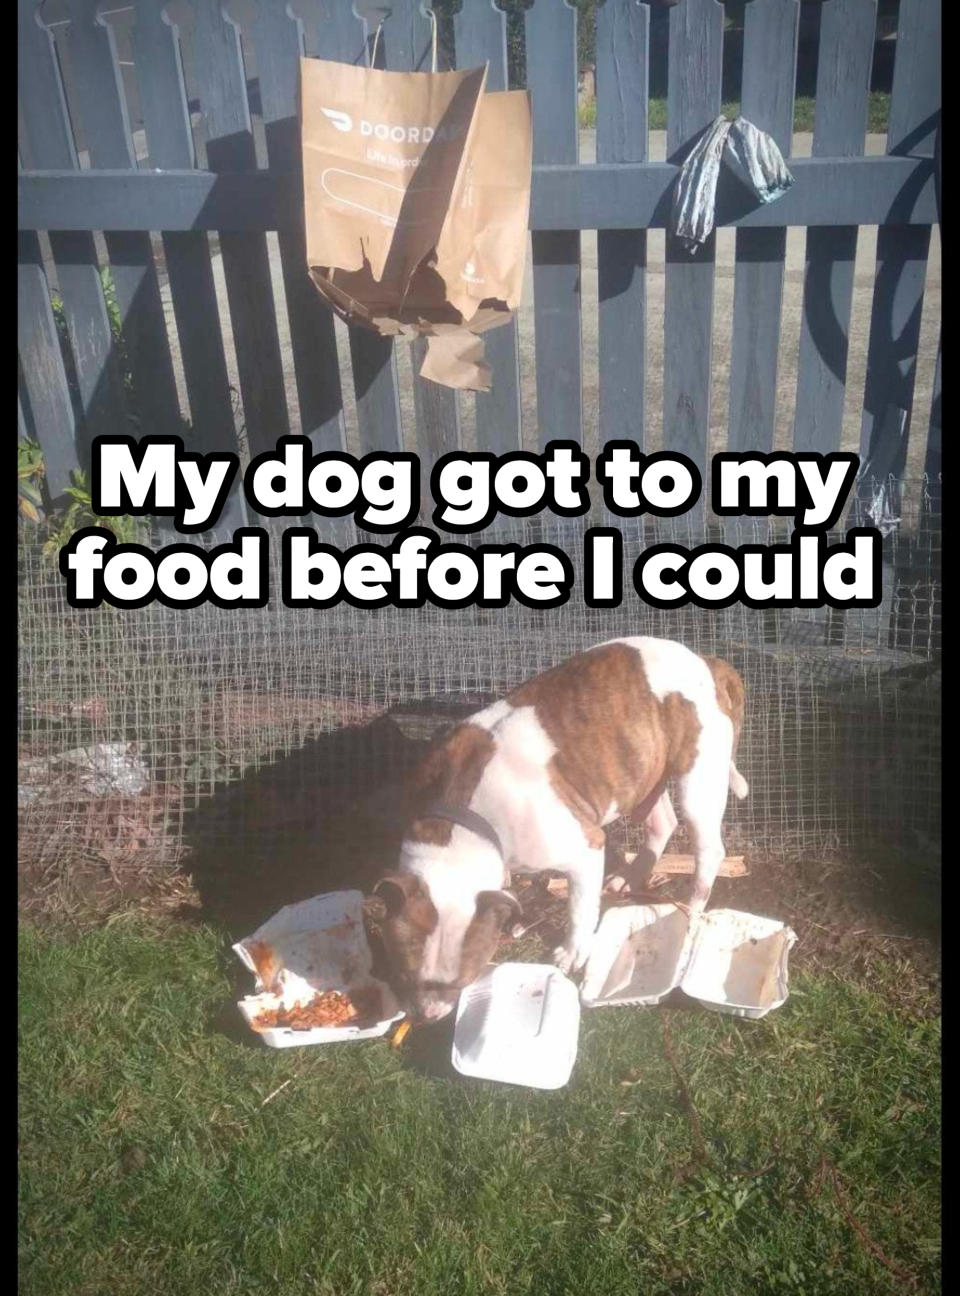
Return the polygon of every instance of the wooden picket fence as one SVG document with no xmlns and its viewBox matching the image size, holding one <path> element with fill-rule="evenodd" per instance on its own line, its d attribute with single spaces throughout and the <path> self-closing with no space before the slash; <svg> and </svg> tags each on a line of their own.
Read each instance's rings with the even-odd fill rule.
<svg viewBox="0 0 960 1296">
<path fill-rule="evenodd" d="M 177 371 L 189 404 L 193 449 L 237 449 L 236 397 L 231 393 L 208 232 L 219 237 L 247 450 L 259 454 L 289 431 L 307 434 L 317 451 L 345 446 L 344 403 L 334 321 L 307 279 L 298 170 L 297 61 L 302 54 L 359 63 L 369 60 L 379 19 L 378 63 L 390 69 L 428 69 L 432 26 L 421 0 L 393 0 L 360 19 L 349 0 L 245 0 L 235 20 L 219 0 L 190 0 L 186 20 L 165 0 L 133 0 L 125 5 L 129 58 L 121 60 L 107 0 L 59 0 L 59 18 L 36 0 L 19 0 L 19 428 L 40 440 L 52 494 L 60 493 L 100 432 L 177 433 L 183 426 Z M 536 440 L 582 439 L 581 230 L 598 230 L 599 439 L 632 438 L 642 446 L 662 411 L 651 407 L 643 341 L 649 329 L 663 329 L 662 445 L 707 465 L 716 239 L 690 254 L 667 233 L 664 319 L 646 319 L 647 230 L 667 226 L 678 161 L 720 110 L 724 7 L 715 0 L 679 0 L 669 14 L 667 161 L 648 160 L 650 3 L 608 0 L 596 9 L 596 163 L 578 164 L 576 10 L 562 0 L 536 0 L 524 13 L 527 86 L 532 93 L 535 162 L 531 209 L 536 367 Z M 720 223 L 737 227 L 727 449 L 767 449 L 773 445 L 787 226 L 808 227 L 793 445 L 797 450 L 835 450 L 841 435 L 858 226 L 880 226 L 860 442 L 879 475 L 903 474 L 909 437 L 927 257 L 939 196 L 940 16 L 937 0 L 901 0 L 886 155 L 863 156 L 877 0 L 825 0 L 822 9 L 812 157 L 790 161 L 796 185 L 777 203 L 720 211 Z M 461 399 L 456 392 L 414 379 L 414 426 L 402 418 L 396 347 L 367 331 L 350 329 L 349 344 L 360 448 L 417 450 L 426 466 L 461 442 Z M 741 112 L 791 152 L 799 0 L 750 0 L 745 9 Z M 493 390 L 475 399 L 476 446 L 501 453 L 523 444 L 517 328 L 513 324 L 487 335 Z M 507 16 L 489 0 L 463 0 L 452 21 L 456 65 L 489 64 L 488 88 L 507 88 Z M 288 410 L 266 231 L 277 231 L 295 379 L 297 422 Z M 934 480 L 940 471 L 939 360 L 923 467 Z M 122 327 L 123 365 L 111 329 L 101 272 L 104 245 Z M 195 133 L 183 71 L 188 56 L 202 119 Z M 161 300 L 164 281 L 172 298 L 177 345 L 172 349 Z M 256 52 L 256 103 L 245 71 L 244 50 Z M 258 165 L 253 119 L 261 117 L 267 163 Z M 137 159 L 133 128 L 142 121 L 147 156 Z M 51 306 L 50 262 L 57 280 L 59 322 Z M 130 107 L 131 63 L 139 103 Z M 239 499 L 227 525 L 243 520 Z"/>
</svg>

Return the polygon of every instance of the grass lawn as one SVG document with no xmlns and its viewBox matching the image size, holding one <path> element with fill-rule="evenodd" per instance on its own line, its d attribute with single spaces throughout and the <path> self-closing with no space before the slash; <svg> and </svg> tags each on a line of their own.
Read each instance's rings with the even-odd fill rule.
<svg viewBox="0 0 960 1296">
<path fill-rule="evenodd" d="M 442 1072 L 449 1039 L 416 1031 L 398 1051 L 383 1041 L 274 1053 L 237 1033 L 235 961 L 221 933 L 211 927 L 121 915 L 94 929 L 23 925 L 19 941 L 20 1291 L 31 1295 L 164 1296 L 168 1293 L 466 1294 L 773 1293 L 870 1293 L 939 1290 L 939 1023 L 899 1010 L 878 994 L 826 973 L 795 971 L 789 1003 L 758 1023 L 701 1011 L 622 1009 L 585 1013 L 575 1074 L 566 1090 L 547 1094 L 461 1079 Z M 693 1115 L 666 1054 L 661 1029 L 665 1018 Z"/>
<path fill-rule="evenodd" d="M 869 92 L 867 131 L 871 133 L 886 132 L 890 100 L 889 92 Z M 811 132 L 814 126 L 815 99 L 810 96 L 800 96 L 795 99 L 794 116 L 794 131 Z M 648 127 L 652 130 L 665 130 L 667 125 L 667 102 L 665 98 L 652 98 L 649 102 Z M 579 105 L 578 114 L 581 129 L 596 128 L 596 100 L 590 100 Z M 739 102 L 724 102 L 721 107 L 723 114 L 731 118 L 740 112 Z"/>
</svg>

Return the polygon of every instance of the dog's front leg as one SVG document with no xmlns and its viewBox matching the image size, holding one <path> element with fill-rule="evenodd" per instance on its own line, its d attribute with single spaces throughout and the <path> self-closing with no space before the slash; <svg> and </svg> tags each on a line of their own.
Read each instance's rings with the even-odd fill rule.
<svg viewBox="0 0 960 1296">
<path fill-rule="evenodd" d="M 587 849 L 576 863 L 565 868 L 568 879 L 569 928 L 565 944 L 554 950 L 554 963 L 565 973 L 580 971 L 586 962 L 599 919 L 600 898 L 604 869 L 604 851 L 602 846 L 595 849 Z"/>
</svg>

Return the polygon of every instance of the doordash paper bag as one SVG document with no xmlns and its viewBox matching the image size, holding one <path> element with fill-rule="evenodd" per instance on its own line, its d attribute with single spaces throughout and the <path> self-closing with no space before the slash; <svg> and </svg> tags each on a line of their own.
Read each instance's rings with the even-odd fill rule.
<svg viewBox="0 0 960 1296">
<path fill-rule="evenodd" d="M 311 278 L 326 301 L 349 322 L 361 324 L 385 336 L 444 336 L 420 372 L 445 385 L 489 387 L 489 370 L 476 360 L 478 332 L 508 321 L 519 300 L 526 248 L 531 156 L 529 99 L 524 91 L 483 95 L 487 69 L 437 73 L 397 73 L 305 58 L 301 62 L 301 115 L 307 255 Z M 459 358 L 455 334 L 462 334 L 462 349 L 471 360 Z"/>
</svg>

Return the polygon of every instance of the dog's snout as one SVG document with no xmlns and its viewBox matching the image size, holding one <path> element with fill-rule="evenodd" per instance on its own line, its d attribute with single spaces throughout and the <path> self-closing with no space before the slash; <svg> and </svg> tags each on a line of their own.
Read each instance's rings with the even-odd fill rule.
<svg viewBox="0 0 960 1296">
<path fill-rule="evenodd" d="M 412 997 L 412 1003 L 414 1014 L 422 1020 L 432 1022 L 441 1020 L 451 1013 L 456 1004 L 459 993 L 457 988 L 448 989 L 436 989 L 415 991 Z"/>
<path fill-rule="evenodd" d="M 422 1014 L 425 1019 L 429 1021 L 438 1021 L 449 1015 L 453 1008 L 453 1004 L 448 1002 L 438 1001 L 433 1001 L 422 1006 Z"/>
</svg>

